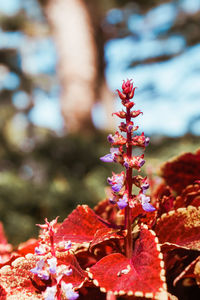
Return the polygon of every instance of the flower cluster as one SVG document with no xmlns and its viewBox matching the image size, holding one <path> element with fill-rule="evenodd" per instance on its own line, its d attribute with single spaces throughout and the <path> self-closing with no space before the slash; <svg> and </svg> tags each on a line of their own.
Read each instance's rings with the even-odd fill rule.
<svg viewBox="0 0 200 300">
<path fill-rule="evenodd" d="M 68 265 L 62 264 L 58 264 L 58 260 L 56 256 L 56 251 L 68 251 L 71 247 L 71 242 L 61 242 L 58 244 L 54 244 L 54 237 L 56 232 L 57 222 L 57 218 L 49 223 L 47 219 L 45 219 L 45 224 L 37 224 L 42 230 L 40 237 L 40 241 L 39 246 L 35 247 L 35 254 L 40 257 L 36 264 L 35 268 L 31 269 L 30 271 L 44 281 L 50 281 L 52 285 L 48 285 L 43 294 L 45 300 L 52 300 L 56 299 L 58 300 L 60 299 L 63 294 L 67 299 L 71 300 L 75 300 L 79 297 L 78 293 L 74 291 L 73 286 L 70 282 L 68 284 L 64 281 L 64 277 L 72 274 L 72 269 Z"/>
<path fill-rule="evenodd" d="M 108 135 L 107 139 L 111 146 L 110 153 L 100 158 L 104 162 L 111 162 L 120 163 L 126 170 L 126 175 L 124 171 L 119 174 L 113 174 L 113 176 L 108 178 L 108 182 L 111 186 L 112 190 L 112 195 L 109 199 L 112 204 L 117 204 L 121 210 L 127 206 L 134 207 L 137 203 L 141 203 L 143 210 L 150 212 L 156 210 L 150 203 L 150 197 L 146 196 L 146 192 L 149 187 L 147 177 L 143 178 L 142 176 L 132 176 L 132 169 L 139 171 L 145 162 L 144 158 L 144 154 L 136 156 L 132 156 L 132 146 L 139 147 L 145 150 L 148 145 L 150 140 L 149 137 L 145 137 L 144 132 L 140 135 L 134 135 L 134 132 L 138 130 L 139 127 L 134 125 L 133 119 L 143 113 L 139 110 L 131 110 L 135 104 L 131 99 L 133 98 L 136 89 L 133 86 L 132 80 L 123 81 L 122 88 L 122 92 L 118 90 L 117 91 L 122 103 L 126 110 L 119 111 L 113 114 L 126 121 L 120 123 L 119 129 L 122 134 L 120 134 L 118 130 L 114 135 L 110 134 Z M 132 195 L 132 186 L 133 184 L 140 188 L 139 195 Z M 122 136 L 124 132 L 126 136 Z"/>
</svg>

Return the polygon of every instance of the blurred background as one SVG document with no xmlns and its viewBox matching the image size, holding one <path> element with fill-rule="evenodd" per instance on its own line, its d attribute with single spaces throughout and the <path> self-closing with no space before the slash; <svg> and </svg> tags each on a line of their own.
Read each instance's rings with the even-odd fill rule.
<svg viewBox="0 0 200 300">
<path fill-rule="evenodd" d="M 36 223 L 42 223 L 45 217 L 51 219 L 59 215 L 61 222 L 76 205 L 86 203 L 92 206 L 105 197 L 106 177 L 110 176 L 112 166 L 101 163 L 99 157 L 109 152 L 109 146 L 105 139 L 108 132 L 113 132 L 116 127 L 116 118 L 110 114 L 120 108 L 120 102 L 116 96 L 115 90 L 120 87 L 123 79 L 132 78 L 137 87 L 135 99 L 136 109 L 140 109 L 145 113 L 135 121 L 146 134 L 151 137 L 151 143 L 146 152 L 147 167 L 151 168 L 151 172 L 156 172 L 162 162 L 185 151 L 195 151 L 200 145 L 200 0 L 177 0 L 173 1 L 143 0 L 55 0 L 9 0 L 0 2 L 0 219 L 3 223 L 10 242 L 15 244 L 24 241 L 37 233 Z"/>
</svg>

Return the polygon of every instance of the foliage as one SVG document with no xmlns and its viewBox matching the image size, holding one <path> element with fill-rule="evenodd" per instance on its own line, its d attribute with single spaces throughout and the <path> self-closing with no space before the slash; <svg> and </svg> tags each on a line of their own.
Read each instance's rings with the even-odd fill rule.
<svg viewBox="0 0 200 300">
<path fill-rule="evenodd" d="M 126 116 L 126 126 L 120 124 L 126 133 L 126 138 L 118 134 L 108 136 L 108 141 L 121 147 L 123 142 L 124 147 L 113 151 L 101 159 L 117 161 L 125 167 L 127 171 L 115 174 L 107 181 L 111 185 L 112 197 L 101 201 L 93 210 L 86 205 L 80 205 L 61 223 L 57 224 L 57 218 L 50 222 L 45 218 L 45 224 L 39 225 L 40 233 L 38 238 L 29 240 L 25 243 L 20 245 L 13 251 L 12 246 L 8 244 L 2 228 L 0 232 L 1 259 L 0 274 L 0 291 L 1 299 L 59 299 L 111 299 L 133 299 L 137 298 L 166 299 L 174 299 L 175 295 L 180 299 L 185 299 L 186 285 L 191 284 L 193 291 L 193 299 L 198 298 L 199 294 L 198 288 L 200 275 L 199 260 L 200 242 L 200 215 L 199 211 L 200 197 L 200 182 L 194 166 L 198 168 L 199 163 L 199 151 L 182 155 L 175 159 L 164 164 L 161 169 L 163 181 L 158 183 L 152 176 L 148 182 L 146 177 L 138 175 L 132 177 L 132 168 L 139 170 L 142 165 L 136 156 L 131 156 L 128 149 L 136 144 L 144 148 L 148 142 L 144 135 L 132 136 L 133 124 L 130 124 L 130 119 Z M 124 104 L 128 105 L 126 113 L 130 113 L 130 94 L 132 90 L 131 81 L 125 84 L 131 91 L 123 92 L 126 96 Z M 140 188 L 139 195 L 133 195 L 130 186 L 130 182 Z M 150 183 L 151 204 L 146 192 Z M 182 180 L 183 175 L 188 180 Z M 126 193 L 128 198 L 123 198 Z"/>
</svg>

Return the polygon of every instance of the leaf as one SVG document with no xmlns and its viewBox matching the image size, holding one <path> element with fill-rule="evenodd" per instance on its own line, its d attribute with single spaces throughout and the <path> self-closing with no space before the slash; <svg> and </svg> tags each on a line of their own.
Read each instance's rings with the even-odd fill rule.
<svg viewBox="0 0 200 300">
<path fill-rule="evenodd" d="M 58 265 L 64 264 L 68 266 L 72 269 L 72 274 L 64 277 L 64 281 L 67 283 L 72 283 L 74 287 L 79 288 L 83 286 L 84 282 L 88 279 L 88 275 L 87 274 L 80 266 L 75 256 L 70 252 L 62 252 L 58 253 L 58 252 L 56 253 L 58 261 Z"/>
<path fill-rule="evenodd" d="M 161 169 L 161 175 L 165 180 L 168 185 L 175 191 L 180 194 L 183 189 L 187 186 L 194 183 L 197 180 L 199 180 L 200 168 L 200 150 L 198 150 L 195 154 L 191 153 L 186 153 L 164 164 Z"/>
<path fill-rule="evenodd" d="M 3 288 L 3 287 L 0 286 L 0 300 L 6 300 L 7 296 L 6 298 L 7 293 L 6 292 Z"/>
<path fill-rule="evenodd" d="M 197 207 L 200 206 L 200 185 L 198 184 L 188 185 L 182 192 L 181 195 L 176 197 L 175 206 L 176 209 L 180 207 L 186 207 L 190 205 Z"/>
<path fill-rule="evenodd" d="M 118 239 L 116 240 L 123 239 L 125 234 L 120 230 L 109 228 L 102 228 L 104 229 L 99 229 L 95 234 L 94 238 L 90 245 L 90 247 L 91 249 L 96 246 L 106 241 L 113 240 Z"/>
<path fill-rule="evenodd" d="M 173 283 L 174 287 L 176 285 L 178 281 L 186 277 L 189 278 L 187 277 L 191 278 L 195 278 L 195 274 L 197 277 L 197 283 L 198 281 L 198 274 L 199 276 L 199 280 L 200 278 L 200 268 L 198 271 L 198 264 L 200 260 L 200 256 L 199 256 L 194 260 L 183 270 L 180 275 L 176 277 Z M 194 272 L 195 268 L 195 264 L 197 266 L 196 269 L 196 275 Z"/>
<path fill-rule="evenodd" d="M 34 254 L 35 252 L 35 247 L 38 247 L 39 243 L 39 241 L 35 239 L 32 238 L 26 241 L 27 242 L 20 243 L 18 247 L 17 252 L 18 253 L 23 256 L 24 256 L 29 253 L 30 253 Z"/>
<path fill-rule="evenodd" d="M 0 221 L 0 256 L 1 260 L 0 265 L 4 263 L 9 260 L 10 256 L 11 256 L 12 246 L 11 244 L 8 244 L 7 239 L 5 235 L 2 223 Z"/>
<path fill-rule="evenodd" d="M 113 224 L 121 225 L 125 222 L 122 222 L 122 218 L 123 219 L 120 214 L 121 211 L 119 209 L 117 205 L 114 205 L 110 204 L 109 200 L 107 198 L 99 203 L 94 207 L 94 212 L 105 220 Z"/>
<path fill-rule="evenodd" d="M 58 229 L 55 235 L 55 242 L 66 241 L 70 241 L 78 243 L 82 243 L 86 242 L 87 243 L 91 242 L 95 234 L 98 229 L 102 229 L 107 227 L 93 211 L 94 210 L 90 209 L 87 205 L 79 205 L 63 222 Z"/>
<path fill-rule="evenodd" d="M 0 286 L 5 290 L 7 294 L 7 298 L 5 299 L 30 299 L 30 295 L 32 295 L 32 299 L 41 299 L 40 295 L 37 295 L 38 290 L 33 286 L 32 281 L 34 278 L 34 276 L 30 271 L 31 268 L 35 267 L 36 263 L 36 258 L 33 254 L 29 254 L 25 256 L 27 257 L 20 257 L 14 260 L 11 264 L 12 265 L 7 265 L 1 268 L 0 271 Z"/>
<path fill-rule="evenodd" d="M 149 230 L 144 226 L 140 233 L 140 237 L 136 240 L 132 258 L 130 259 L 119 253 L 115 253 L 107 256 L 98 261 L 94 266 L 89 269 L 89 275 L 93 280 L 94 284 L 100 287 L 100 290 L 104 292 L 111 291 L 118 295 L 134 295 L 140 297 L 146 296 L 145 297 L 161 299 L 167 299 L 166 293 L 165 272 L 163 268 L 164 266 L 162 253 L 160 251 L 157 239 L 154 232 Z"/>
<path fill-rule="evenodd" d="M 184 247 L 185 249 L 196 250 L 200 250 L 200 210 L 195 207 L 189 206 L 186 208 L 181 208 L 162 215 L 160 219 L 157 222 L 155 229 L 155 231 L 159 239 L 160 243 L 168 243 L 178 246 Z"/>
</svg>

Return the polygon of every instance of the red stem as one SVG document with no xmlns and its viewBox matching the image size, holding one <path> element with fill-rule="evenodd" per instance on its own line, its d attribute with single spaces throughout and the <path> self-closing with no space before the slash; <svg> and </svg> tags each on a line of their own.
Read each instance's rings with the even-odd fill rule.
<svg viewBox="0 0 200 300">
<path fill-rule="evenodd" d="M 125 252 L 127 257 L 130 258 L 132 257 L 132 241 L 131 214 L 131 210 L 128 204 L 125 209 L 125 229 L 127 230 L 127 234 L 125 238 Z M 128 170 L 126 170 L 126 186 L 128 193 L 128 200 L 129 202 L 132 197 L 132 168 L 128 168 Z M 127 132 L 127 140 L 126 153 L 129 159 L 130 158 L 132 157 L 132 146 L 130 143 L 132 139 L 132 132 Z M 127 108 L 126 115 L 126 125 L 128 125 L 129 124 L 131 120 L 130 110 L 131 109 Z"/>
</svg>

